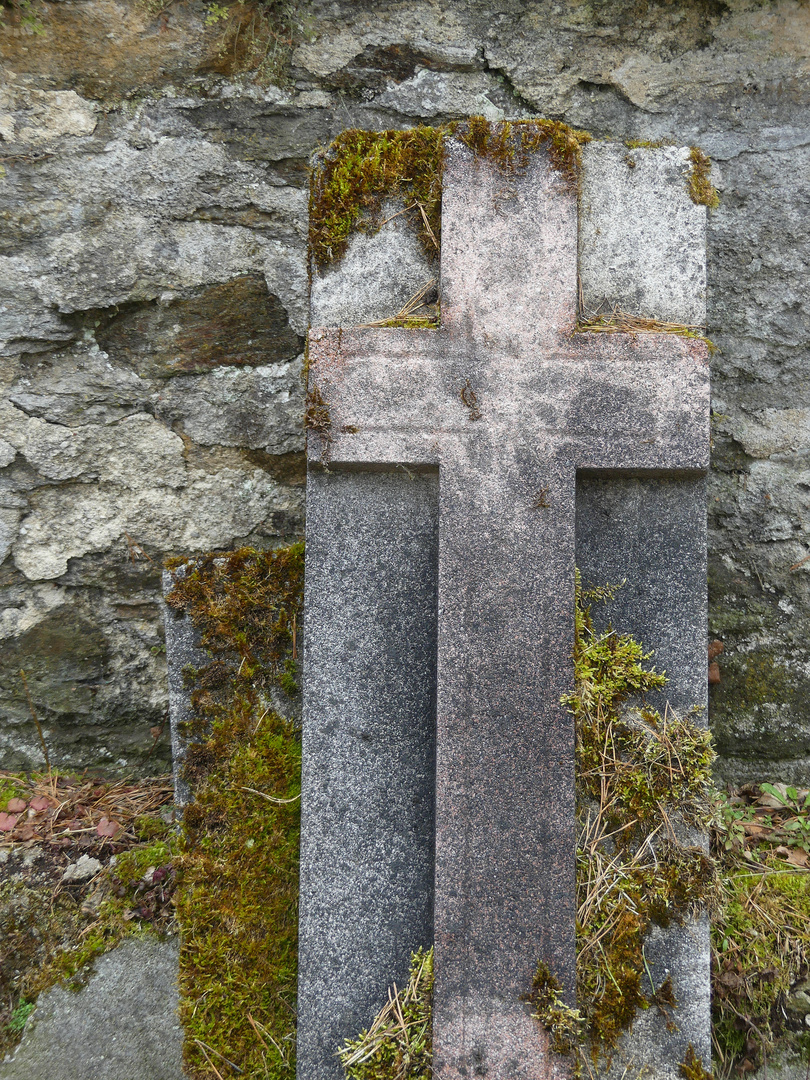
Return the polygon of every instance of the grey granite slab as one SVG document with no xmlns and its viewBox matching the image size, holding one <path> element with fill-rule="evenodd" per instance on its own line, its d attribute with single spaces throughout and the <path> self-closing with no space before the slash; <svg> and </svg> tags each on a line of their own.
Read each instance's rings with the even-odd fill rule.
<svg viewBox="0 0 810 1080">
<path fill-rule="evenodd" d="M 687 189 L 691 170 L 690 148 L 668 146 L 629 148 L 621 143 L 593 142 L 585 146 L 580 206 L 579 269 L 585 311 L 620 311 L 668 322 L 704 326 L 706 321 L 706 208 L 693 202 Z"/>
<path fill-rule="evenodd" d="M 371 1023 L 392 980 L 401 985 L 407 978 L 411 950 L 431 944 L 433 916 L 434 785 L 438 478 L 435 470 L 418 473 L 401 469 L 381 472 L 315 471 L 309 477 L 306 567 L 305 704 L 303 748 L 298 1027 L 298 1059 L 305 1076 L 341 1077 L 337 1047 Z"/>
<path fill-rule="evenodd" d="M 341 550 L 353 542 L 337 494 L 348 477 L 366 477 L 368 506 L 384 536 L 388 520 L 394 530 L 383 548 L 395 549 L 397 507 L 370 495 L 383 470 L 438 469 L 438 581 L 436 687 L 436 738 L 434 1074 L 438 1077 L 547 1078 L 569 1067 L 548 1050 L 547 1037 L 520 1000 L 542 958 L 574 998 L 574 743 L 571 719 L 559 703 L 572 681 L 573 591 L 576 547 L 599 578 L 645 546 L 645 532 L 633 532 L 633 497 L 590 483 L 618 473 L 652 486 L 656 512 L 669 513 L 686 498 L 690 509 L 683 536 L 644 525 L 665 561 L 674 546 L 672 575 L 652 575 L 659 594 L 677 602 L 676 574 L 689 569 L 697 596 L 656 624 L 651 610 L 642 615 L 688 674 L 675 692 L 685 702 L 706 678 L 705 644 L 677 653 L 678 627 L 699 633 L 698 614 L 705 611 L 702 486 L 709 450 L 708 362 L 704 343 L 671 335 L 575 334 L 577 286 L 577 201 L 541 151 L 525 170 L 506 174 L 453 140 L 447 146 L 443 199 L 442 318 L 439 330 L 313 329 L 310 333 L 310 384 L 329 405 L 329 435 L 309 434 L 307 605 L 314 604 L 317 637 L 307 642 L 303 867 L 301 952 L 338 966 L 360 902 L 351 893 L 364 871 L 343 866 L 346 830 L 341 771 L 324 774 L 321 756 L 308 765 L 307 724 L 322 729 L 321 715 L 329 714 L 335 753 L 351 729 L 355 698 L 379 701 L 378 722 L 388 725 L 384 667 L 362 667 L 335 652 L 355 624 L 378 620 L 385 610 L 388 578 L 372 567 L 351 586 L 363 602 L 349 605 L 351 625 L 343 615 Z M 308 967 L 300 975 L 299 1078 L 339 1076 L 325 1043 L 318 1057 L 310 1027 L 332 1025 L 368 996 L 367 987 L 314 1002 L 323 989 Z M 366 877 L 381 877 L 374 820 L 358 813 L 351 827 L 368 830 Z M 390 913 L 357 946 L 366 972 Z M 403 974 L 388 960 L 378 967 L 377 1008 L 385 1000 L 386 984 Z M 423 942 L 425 926 L 414 921 L 397 929 L 415 947 Z M 310 869 L 309 834 L 317 832 L 320 882 Z M 615 513 L 616 538 L 605 539 L 597 514 Z M 359 786 L 373 803 L 380 778 L 370 771 Z M 665 1046 L 654 1055 L 662 1077 L 675 1067 Z M 708 1002 L 707 968 L 694 968 Z M 629 631 L 635 631 L 635 610 L 628 599 Z M 707 1027 L 690 1040 L 702 1047 Z"/>
</svg>

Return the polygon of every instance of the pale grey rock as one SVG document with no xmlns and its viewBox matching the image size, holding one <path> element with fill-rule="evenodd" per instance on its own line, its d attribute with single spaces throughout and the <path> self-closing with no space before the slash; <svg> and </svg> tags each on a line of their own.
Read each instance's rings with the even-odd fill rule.
<svg viewBox="0 0 810 1080">
<path fill-rule="evenodd" d="M 687 189 L 690 168 L 689 149 L 672 147 L 629 149 L 621 145 L 593 142 L 583 149 L 579 251 L 579 269 L 585 313 L 618 310 L 667 322 L 704 326 L 706 319 L 706 208 L 692 202 Z"/>
<path fill-rule="evenodd" d="M 83 854 L 78 858 L 77 862 L 69 864 L 65 869 L 62 875 L 62 882 L 68 884 L 85 882 L 101 871 L 102 867 L 102 863 L 96 858 Z"/>
<path fill-rule="evenodd" d="M 304 335 L 309 325 L 309 287 L 306 249 L 305 245 L 291 245 L 276 241 L 270 241 L 266 248 L 263 270 L 269 291 L 278 296 L 286 309 L 291 327 L 300 335 Z"/>
<path fill-rule="evenodd" d="M 390 109 L 407 116 L 459 116 L 482 115 L 491 122 L 504 119 L 504 109 L 494 102 L 488 95 L 499 96 L 502 89 L 491 76 L 476 72 L 457 72 L 447 73 L 421 69 L 411 79 L 391 86 L 375 98 L 375 106 Z"/>
<path fill-rule="evenodd" d="M 259 467 L 250 471 L 225 468 L 215 474 L 178 465 L 174 483 L 162 483 L 150 475 L 148 460 L 134 460 L 132 471 L 122 470 L 113 482 L 93 484 L 65 484 L 36 492 L 31 499 L 31 511 L 22 521 L 19 540 L 14 549 L 14 563 L 29 580 L 56 579 L 67 571 L 69 560 L 94 552 L 106 552 L 114 542 L 123 542 L 126 532 L 138 537 L 138 542 L 154 550 L 207 550 L 228 544 L 233 537 L 246 536 L 273 512 L 295 508 L 299 498 L 283 488 Z M 156 451 L 160 452 L 166 428 L 156 433 Z M 131 459 L 127 449 L 121 448 L 120 461 Z"/>
<path fill-rule="evenodd" d="M 123 1080 L 182 1080 L 181 1044 L 182 1036 L 177 1011 L 178 941 L 162 941 L 146 938 L 129 940 L 97 959 L 86 985 L 77 992 L 57 986 L 41 995 L 17 1051 L 0 1065 L 0 1080 Z"/>
<path fill-rule="evenodd" d="M 390 218 L 376 233 L 357 232 L 352 235 L 347 250 L 338 264 L 321 270 L 313 267 L 311 289 L 311 319 L 314 326 L 352 326 L 390 318 L 397 314 L 412 296 L 438 275 L 437 265 L 430 263 L 414 229 L 405 214 L 398 213 L 404 209 L 401 203 L 389 202 L 383 206 L 382 219 Z"/>
<path fill-rule="evenodd" d="M 49 355 L 30 358 L 9 390 L 8 400 L 28 416 L 38 418 L 49 423 L 76 427 L 91 424 L 107 425 L 143 411 L 150 399 L 152 385 L 127 368 L 112 363 L 94 341 L 90 340 L 75 346 L 60 356 L 57 365 Z"/>
<path fill-rule="evenodd" d="M 14 460 L 17 453 L 16 448 L 4 440 L 0 439 L 0 468 L 3 468 Z"/>
<path fill-rule="evenodd" d="M 0 564 L 4 561 L 17 537 L 20 518 L 20 513 L 18 509 L 0 506 Z"/>
<path fill-rule="evenodd" d="M 7 145 L 39 146 L 65 136 L 86 136 L 92 134 L 97 124 L 97 105 L 81 97 L 73 90 L 56 90 L 46 91 L 20 86 L 12 82 L 0 87 L 0 136 Z"/>
</svg>

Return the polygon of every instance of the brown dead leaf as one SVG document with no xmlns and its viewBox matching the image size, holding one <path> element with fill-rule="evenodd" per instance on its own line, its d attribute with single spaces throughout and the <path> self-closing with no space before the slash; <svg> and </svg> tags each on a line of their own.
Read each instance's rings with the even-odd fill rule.
<svg viewBox="0 0 810 1080">
<path fill-rule="evenodd" d="M 752 822 L 744 822 L 743 827 L 746 835 L 755 838 L 760 838 L 766 836 L 773 831 L 773 827 L 767 826 Z"/>
<path fill-rule="evenodd" d="M 724 651 L 724 643 L 718 639 L 714 639 L 708 646 L 708 656 L 709 662 L 714 661 L 718 655 Z"/>
<path fill-rule="evenodd" d="M 114 820 L 110 820 L 104 815 L 98 823 L 96 827 L 97 834 L 101 837 L 112 838 L 121 830 L 121 824 Z"/>
</svg>

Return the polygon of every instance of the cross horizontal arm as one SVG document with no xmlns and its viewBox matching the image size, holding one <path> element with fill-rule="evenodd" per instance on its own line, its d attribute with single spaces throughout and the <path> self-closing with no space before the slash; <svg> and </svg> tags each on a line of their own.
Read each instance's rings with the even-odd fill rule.
<svg viewBox="0 0 810 1080">
<path fill-rule="evenodd" d="M 639 335 L 562 335 L 556 348 L 526 355 L 510 354 L 491 347 L 477 349 L 440 331 L 388 330 L 313 330 L 310 339 L 310 387 L 316 387 L 329 412 L 328 451 L 317 438 L 310 439 L 310 460 L 349 464 L 382 463 L 439 464 L 446 437 L 478 437 L 486 429 L 491 439 L 527 443 L 542 455 L 562 457 L 578 468 L 686 471 L 707 470 L 709 377 L 707 349 L 703 342 L 663 333 Z"/>
</svg>

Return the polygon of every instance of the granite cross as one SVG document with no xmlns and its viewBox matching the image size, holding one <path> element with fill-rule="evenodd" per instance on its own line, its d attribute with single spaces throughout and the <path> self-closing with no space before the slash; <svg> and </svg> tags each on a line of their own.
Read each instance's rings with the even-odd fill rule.
<svg viewBox="0 0 810 1080">
<path fill-rule="evenodd" d="M 565 1069 L 523 1001 L 539 959 L 548 963 L 573 1005 L 575 966 L 574 732 L 561 697 L 572 685 L 574 559 L 592 554 L 604 529 L 577 525 L 579 516 L 606 509 L 593 493 L 610 477 L 627 484 L 698 483 L 694 529 L 672 547 L 653 606 L 674 602 L 681 573 L 698 575 L 686 631 L 686 662 L 700 676 L 683 689 L 684 698 L 705 693 L 704 537 L 700 501 L 709 448 L 707 352 L 703 342 L 667 334 L 576 334 L 578 197 L 541 149 L 524 169 L 507 174 L 454 138 L 447 143 L 442 207 L 441 324 L 437 330 L 317 328 L 309 333 L 309 384 L 328 413 L 309 438 L 308 544 L 298 1061 L 301 1080 L 340 1076 L 335 1047 L 370 1022 L 409 949 L 435 941 L 434 1068 L 436 1077 L 540 1078 Z M 667 516 L 666 503 L 650 498 L 652 517 Z"/>
</svg>

